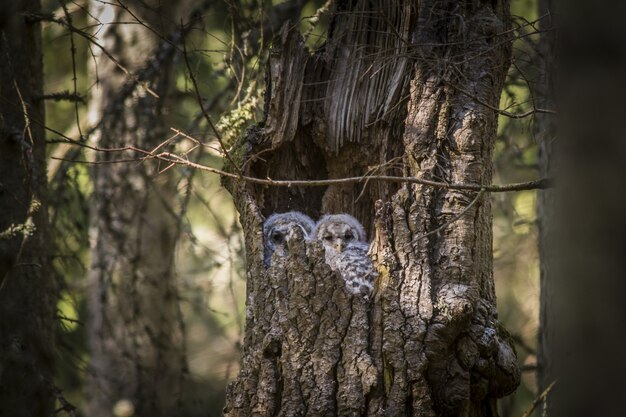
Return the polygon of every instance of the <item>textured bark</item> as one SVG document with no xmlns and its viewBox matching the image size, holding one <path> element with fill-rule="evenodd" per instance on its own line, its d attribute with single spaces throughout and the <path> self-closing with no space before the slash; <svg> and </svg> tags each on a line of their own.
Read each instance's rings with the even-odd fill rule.
<svg viewBox="0 0 626 417">
<path fill-rule="evenodd" d="M 27 20 L 26 16 L 39 13 L 41 2 L 34 0 L 24 0 L 7 3 L 0 13 L 0 54 L 3 63 L 0 67 L 0 344 L 0 416 L 52 416 L 54 402 L 51 387 L 54 343 L 53 336 L 53 322 L 56 295 L 49 265 L 48 219 L 47 215 L 44 110 L 41 98 L 43 93 L 43 73 L 40 24 Z"/>
<path fill-rule="evenodd" d="M 89 342 L 91 353 L 88 391 L 89 401 L 86 414 L 92 416 L 112 416 L 114 406 L 121 400 L 131 401 L 136 416 L 174 416 L 179 414 L 181 386 L 186 370 L 182 327 L 174 269 L 175 249 L 179 233 L 178 202 L 173 171 L 159 173 L 160 166 L 150 162 L 117 164 L 108 162 L 126 157 L 135 158 L 136 154 L 98 152 L 93 170 L 94 187 L 92 213 L 92 264 L 90 276 L 90 301 Z M 104 149 L 119 148 L 129 145 L 144 149 L 153 149 L 169 137 L 168 115 L 172 105 L 171 93 L 174 81 L 177 52 L 173 42 L 163 40 L 181 23 L 177 16 L 186 2 L 160 2 L 128 1 L 123 4 L 132 11 L 132 16 L 117 4 L 98 4 L 94 13 L 105 26 L 98 31 L 99 42 L 138 79 L 129 79 L 107 56 L 99 55 L 96 61 L 99 82 L 91 99 L 90 115 L 93 123 L 102 120 L 94 143 Z M 139 19 L 143 24 L 108 24 L 114 22 L 130 22 Z M 156 98 L 146 91 L 146 85 L 160 97 Z"/>
<path fill-rule="evenodd" d="M 496 415 L 495 400 L 515 390 L 520 375 L 512 345 L 497 319 L 492 269 L 490 200 L 483 198 L 468 208 L 477 194 L 418 185 L 401 186 L 380 182 L 332 186 L 325 189 L 261 187 L 230 181 L 226 184 L 235 199 L 245 232 L 248 268 L 247 316 L 241 374 L 229 388 L 224 414 L 228 416 L 269 415 L 483 416 Z M 248 175 L 278 179 L 315 179 L 362 175 L 375 165 L 379 172 L 455 182 L 491 184 L 492 158 L 497 118 L 496 113 L 460 92 L 459 88 L 496 107 L 509 62 L 508 2 L 407 2 L 356 2 L 338 7 L 326 45 L 310 56 L 297 35 L 284 29 L 269 61 L 266 121 L 251 131 L 232 152 Z M 287 258 L 274 257 L 270 270 L 264 270 L 261 225 L 265 215 L 295 209 L 316 217 L 323 213 L 347 212 L 358 217 L 368 229 L 374 242 L 374 259 L 379 273 L 373 300 L 348 295 L 340 278 L 328 269 L 319 242 L 291 242 Z M 459 220 L 423 240 L 419 237 L 449 221 L 462 212 Z M 401 157 L 400 167 L 386 163 Z"/>
</svg>

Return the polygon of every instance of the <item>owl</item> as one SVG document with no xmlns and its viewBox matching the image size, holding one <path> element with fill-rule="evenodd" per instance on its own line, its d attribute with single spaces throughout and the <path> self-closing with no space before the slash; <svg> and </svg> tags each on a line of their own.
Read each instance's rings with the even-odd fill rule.
<svg viewBox="0 0 626 417">
<path fill-rule="evenodd" d="M 281 256 L 286 256 L 286 242 L 291 238 L 294 228 L 299 228 L 306 240 L 311 236 L 316 223 L 310 217 L 300 212 L 292 211 L 290 212 L 273 214 L 267 218 L 263 225 L 264 243 L 264 258 L 266 269 L 270 266 L 272 254 L 277 251 Z"/>
<path fill-rule="evenodd" d="M 338 271 L 341 275 L 349 292 L 356 294 L 370 294 L 373 288 L 373 281 L 375 274 L 371 260 L 368 255 L 369 246 L 366 242 L 365 232 L 362 225 L 352 216 L 345 214 L 323 216 L 317 223 L 313 235 L 315 239 L 321 241 L 325 249 L 325 256 L 326 262 L 333 271 Z"/>
</svg>

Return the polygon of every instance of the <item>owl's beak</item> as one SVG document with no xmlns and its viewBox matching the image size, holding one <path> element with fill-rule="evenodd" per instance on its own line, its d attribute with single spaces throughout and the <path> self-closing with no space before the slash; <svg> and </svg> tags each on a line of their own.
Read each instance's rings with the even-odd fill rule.
<svg viewBox="0 0 626 417">
<path fill-rule="evenodd" d="M 342 252 L 345 246 L 343 241 L 340 240 L 336 242 L 334 246 L 336 251 L 338 252 Z"/>
</svg>

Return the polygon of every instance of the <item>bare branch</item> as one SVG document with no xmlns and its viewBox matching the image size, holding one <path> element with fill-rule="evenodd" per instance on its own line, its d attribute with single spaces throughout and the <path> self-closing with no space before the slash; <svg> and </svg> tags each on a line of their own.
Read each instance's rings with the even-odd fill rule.
<svg viewBox="0 0 626 417">
<path fill-rule="evenodd" d="M 438 233 L 444 229 L 451 224 L 457 221 L 475 205 L 481 198 L 484 194 L 487 189 L 483 188 L 478 193 L 474 199 L 460 212 L 451 219 L 433 230 L 418 236 L 410 241 L 406 246 L 412 245 L 423 239 L 427 237 Z"/>
<path fill-rule="evenodd" d="M 77 77 L 76 62 L 76 50 L 73 30 L 69 30 L 70 40 L 70 49 L 72 65 L 72 70 L 73 78 L 72 76 L 73 86 L 73 96 L 78 97 Z M 66 22 L 68 27 L 74 27 L 71 15 L 68 10 L 64 0 L 58 0 L 64 12 Z M 79 110 L 78 106 L 79 102 L 78 100 L 74 100 L 76 124 L 79 134 L 82 139 L 83 133 L 80 125 Z"/>
<path fill-rule="evenodd" d="M 234 162 L 225 146 L 221 135 L 215 126 L 207 112 L 203 104 L 203 101 L 198 88 L 197 81 L 193 73 L 188 57 L 186 47 L 184 40 L 182 41 L 183 49 L 183 55 L 189 74 L 191 80 L 194 87 L 195 94 L 199 105 L 203 115 L 208 124 L 211 128 L 215 135 L 226 158 L 232 166 L 236 169 L 239 174 L 238 177 L 241 177 L 242 175 L 241 171 L 238 165 Z"/>
<path fill-rule="evenodd" d="M 458 86 L 446 81 L 446 84 L 459 91 L 469 97 L 475 100 L 479 104 L 488 108 L 496 112 L 501 115 L 511 118 L 516 119 L 522 119 L 537 113 L 553 114 L 557 114 L 555 110 L 537 108 L 535 107 L 528 111 L 521 113 L 513 113 L 500 109 L 485 102 L 471 93 L 465 90 Z"/>
<path fill-rule="evenodd" d="M 219 169 L 193 162 L 173 153 L 163 152 L 156 154 L 131 146 L 112 149 L 103 149 L 83 144 L 79 144 L 93 150 L 103 152 L 119 152 L 130 151 L 139 153 L 145 156 L 134 159 L 126 159 L 114 161 L 105 161 L 105 163 L 115 163 L 132 162 L 155 159 L 217 174 L 221 176 L 245 181 L 251 183 L 277 187 L 290 187 L 294 186 L 311 187 L 327 186 L 341 184 L 359 183 L 372 180 L 402 183 L 414 183 L 446 189 L 491 192 L 506 192 L 549 188 L 553 186 L 553 179 L 546 178 L 525 182 L 502 185 L 487 185 L 460 183 L 449 183 L 429 180 L 416 177 L 404 177 L 383 175 L 350 177 L 321 180 L 276 180 L 269 178 L 264 179 L 230 173 Z M 95 162 L 74 160 L 69 162 L 93 164 Z"/>
<path fill-rule="evenodd" d="M 86 102 L 85 98 L 81 95 L 77 93 L 72 93 L 68 91 L 61 91 L 55 93 L 45 94 L 34 97 L 34 100 L 41 100 L 64 101 L 76 102 L 80 103 L 85 104 Z"/>
<path fill-rule="evenodd" d="M 533 402 L 531 406 L 522 416 L 523 417 L 530 417 L 538 405 L 547 398 L 548 395 L 557 381 L 555 379 Z"/>
</svg>

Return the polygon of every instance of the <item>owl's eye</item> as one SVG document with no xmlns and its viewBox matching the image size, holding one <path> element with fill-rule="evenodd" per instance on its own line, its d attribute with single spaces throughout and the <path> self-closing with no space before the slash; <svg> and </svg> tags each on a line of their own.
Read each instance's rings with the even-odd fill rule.
<svg viewBox="0 0 626 417">
<path fill-rule="evenodd" d="M 283 238 L 282 234 L 278 233 L 275 233 L 271 235 L 271 237 L 272 241 L 276 244 L 280 244 L 283 242 Z"/>
<path fill-rule="evenodd" d="M 333 237 L 332 239 L 332 235 L 326 235 L 322 238 L 327 241 L 332 241 Z"/>
<path fill-rule="evenodd" d="M 345 240 L 350 241 L 351 239 L 352 241 L 354 237 L 352 233 L 350 232 L 346 232 L 345 237 L 344 235 Z"/>
</svg>

